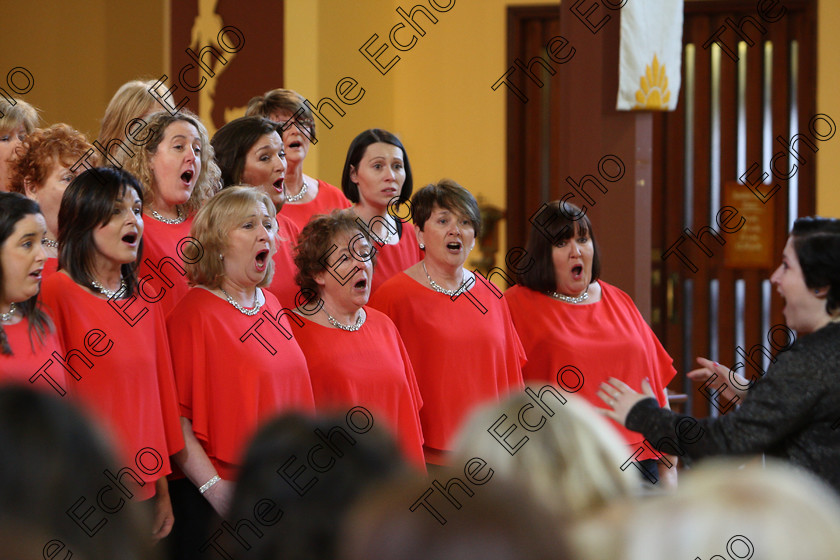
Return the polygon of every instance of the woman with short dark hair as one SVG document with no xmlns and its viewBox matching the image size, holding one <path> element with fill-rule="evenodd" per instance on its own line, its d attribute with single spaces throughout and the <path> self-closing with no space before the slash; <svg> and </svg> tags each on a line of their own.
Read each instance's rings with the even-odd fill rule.
<svg viewBox="0 0 840 560">
<path fill-rule="evenodd" d="M 348 199 L 354 203 L 353 210 L 368 231 L 375 244 L 374 248 L 378 255 L 371 294 L 375 292 L 385 281 L 415 264 L 423 258 L 414 229 L 406 220 L 397 216 L 406 209 L 413 190 L 413 180 L 411 168 L 406 151 L 402 143 L 393 133 L 380 129 L 370 129 L 360 133 L 349 146 L 342 176 L 342 188 Z"/>
<path fill-rule="evenodd" d="M 529 265 L 519 275 L 519 285 L 510 288 L 504 294 L 529 361 L 522 369 L 525 382 L 548 383 L 586 399 L 593 407 L 600 404 L 597 394 L 598 384 L 611 375 L 639 388 L 644 377 L 650 378 L 659 406 L 667 406 L 665 388 L 676 373 L 671 359 L 626 293 L 600 279 L 600 255 L 592 222 L 578 207 L 566 202 L 552 201 L 546 205 L 544 226 L 533 225 L 526 246 Z M 634 456 L 655 481 L 656 474 L 674 473 L 662 463 L 656 463 L 657 455 L 643 445 L 643 437 L 615 423 L 627 446 L 627 457 Z M 641 455 L 635 455 L 641 447 Z"/>
<path fill-rule="evenodd" d="M 465 188 L 450 180 L 443 180 L 419 190 L 412 199 L 415 235 L 425 251 L 425 258 L 384 283 L 371 299 L 371 306 L 382 311 L 392 319 L 401 335 L 412 361 L 423 402 L 420 415 L 423 431 L 426 464 L 446 465 L 455 432 L 474 407 L 486 401 L 498 401 L 510 392 L 522 389 L 521 365 L 525 363 L 525 354 L 514 327 L 507 304 L 489 281 L 466 270 L 463 266 L 481 228 L 480 216 L 476 200 Z"/>
<path fill-rule="evenodd" d="M 716 455 L 740 455 L 765 453 L 782 458 L 811 471 L 840 491 L 840 471 L 836 468 L 840 458 L 840 390 L 836 381 L 840 367 L 840 220 L 832 218 L 797 218 L 784 248 L 780 265 L 769 279 L 784 300 L 783 313 L 787 327 L 797 334 L 776 357 L 764 376 L 748 381 L 729 368 L 703 358 L 697 358 L 702 367 L 688 374 L 693 380 L 709 381 L 709 391 L 718 392 L 728 401 L 741 403 L 738 408 L 718 418 L 695 419 L 658 408 L 650 397 L 650 387 L 643 387 L 645 395 L 615 378 L 601 384 L 600 397 L 610 408 L 606 412 L 611 418 L 644 436 L 656 447 L 663 441 L 675 442 L 690 459 Z M 695 427 L 690 430 L 681 429 L 687 419 Z"/>
<path fill-rule="evenodd" d="M 168 457 L 183 447 L 171 361 L 163 314 L 158 306 L 145 304 L 138 296 L 137 266 L 142 256 L 143 217 L 143 191 L 136 179 L 124 171 L 113 168 L 93 168 L 78 175 L 65 190 L 59 213 L 59 270 L 44 282 L 42 295 L 45 306 L 50 310 L 68 358 L 68 377 L 73 391 L 103 425 L 113 431 L 119 447 L 121 462 L 132 465 L 138 457 L 145 458 L 148 469 L 138 474 L 137 484 L 130 484 L 131 490 L 141 501 L 155 497 L 155 532 L 157 539 L 166 536 L 171 529 L 173 521 L 166 476 L 171 471 Z"/>
</svg>

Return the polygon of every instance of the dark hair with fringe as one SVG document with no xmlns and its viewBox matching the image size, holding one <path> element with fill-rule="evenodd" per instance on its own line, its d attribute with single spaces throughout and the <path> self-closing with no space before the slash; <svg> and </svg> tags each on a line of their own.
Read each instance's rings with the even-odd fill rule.
<svg viewBox="0 0 840 560">
<path fill-rule="evenodd" d="M 262 136 L 276 132 L 280 135 L 279 126 L 268 119 L 256 116 L 238 118 L 225 124 L 213 136 L 211 143 L 214 149 L 217 163 L 221 172 L 222 188 L 241 184 L 248 152 Z"/>
<path fill-rule="evenodd" d="M 94 230 L 107 224 L 113 215 L 114 206 L 130 187 L 143 203 L 143 188 L 134 176 L 124 170 L 111 167 L 89 168 L 76 177 L 68 186 L 63 195 L 59 212 L 59 231 L 58 235 L 59 251 L 59 269 L 65 269 L 76 283 L 87 286 L 91 284 L 93 277 L 94 256 L 96 249 L 93 237 Z M 127 289 L 126 297 L 132 296 L 137 288 L 138 282 L 136 271 L 142 258 L 143 242 L 141 237 L 136 261 L 121 265 L 121 273 L 126 283 Z"/>
<path fill-rule="evenodd" d="M 36 202 L 17 193 L 0 192 L 0 249 L 12 234 L 17 223 L 28 215 L 41 214 L 40 207 Z M 45 335 L 53 330 L 53 325 L 49 317 L 43 310 L 36 294 L 24 302 L 18 302 L 17 307 L 28 322 L 30 343 L 33 353 L 35 349 L 34 337 L 38 339 L 38 344 L 43 344 Z M 0 353 L 7 355 L 14 355 L 2 325 L 0 325 Z M 0 261 L 0 293 L 4 291 L 2 261 Z"/>
<path fill-rule="evenodd" d="M 529 289 L 544 293 L 556 290 L 557 282 L 552 253 L 554 245 L 579 234 L 589 236 L 593 244 L 592 277 L 589 282 L 593 282 L 599 278 L 601 269 L 599 249 L 591 222 L 584 212 L 574 204 L 563 201 L 556 200 L 543 205 L 539 212 L 539 218 L 530 220 L 532 224 L 525 250 L 528 255 L 535 260 L 535 264 L 518 275 L 518 282 Z"/>
</svg>

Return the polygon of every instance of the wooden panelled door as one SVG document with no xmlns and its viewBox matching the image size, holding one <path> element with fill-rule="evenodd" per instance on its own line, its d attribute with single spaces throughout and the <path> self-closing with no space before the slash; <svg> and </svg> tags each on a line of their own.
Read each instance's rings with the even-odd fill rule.
<svg viewBox="0 0 840 560">
<path fill-rule="evenodd" d="M 514 82 L 525 99 L 512 94 L 502 85 L 500 93 L 507 97 L 507 189 L 506 199 L 507 211 L 507 248 L 524 247 L 530 227 L 529 218 L 545 201 L 558 199 L 568 188 L 562 178 L 556 156 L 562 148 L 560 129 L 560 111 L 550 109 L 559 105 L 560 88 L 550 73 L 537 64 L 533 69 L 538 81 L 521 77 L 525 73 L 518 69 Z M 559 35 L 559 5 L 521 6 L 508 8 L 508 64 L 515 60 L 530 61 L 537 55 L 545 55 L 545 46 L 550 39 Z M 549 61 L 554 72 L 558 71 L 556 66 Z"/>
<path fill-rule="evenodd" d="M 670 388 L 687 393 L 686 412 L 702 417 L 728 411 L 727 404 L 703 397 L 700 384 L 693 384 L 682 374 L 695 368 L 695 356 L 704 356 L 729 366 L 745 364 L 738 372 L 751 380 L 766 370 L 774 354 L 791 342 L 781 314 L 781 301 L 767 280 L 777 265 L 793 219 L 815 213 L 816 150 L 834 131 L 830 117 L 816 115 L 816 1 L 787 0 L 760 14 L 754 0 L 737 1 L 685 1 L 682 87 L 675 112 L 657 114 L 654 121 L 652 294 L 654 330 L 675 361 L 678 377 Z"/>
</svg>

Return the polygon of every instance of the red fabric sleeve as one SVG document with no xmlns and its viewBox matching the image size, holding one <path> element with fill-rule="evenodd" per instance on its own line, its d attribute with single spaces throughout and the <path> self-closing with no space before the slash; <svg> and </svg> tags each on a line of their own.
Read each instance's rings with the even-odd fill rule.
<svg viewBox="0 0 840 560">
<path fill-rule="evenodd" d="M 295 281 L 297 269 L 294 263 L 294 246 L 296 245 L 300 230 L 294 222 L 282 215 L 277 215 L 278 229 L 276 244 L 277 250 L 273 258 L 275 264 L 274 275 L 268 290 L 275 295 L 284 308 L 293 309 L 296 305 L 294 300 L 300 288 Z"/>
<path fill-rule="evenodd" d="M 179 253 L 179 245 L 191 242 L 190 231 L 194 217 L 189 217 L 180 224 L 166 224 L 144 214 L 144 227 L 142 261 L 136 273 L 146 301 L 153 302 L 160 307 L 164 317 L 170 312 L 189 289 L 183 261 Z"/>
<path fill-rule="evenodd" d="M 398 243 L 391 245 L 375 245 L 377 249 L 377 257 L 371 287 L 371 295 L 389 279 L 409 268 L 421 260 L 423 256 L 419 246 L 413 224 L 406 222 L 402 222 L 402 234 Z"/>
<path fill-rule="evenodd" d="M 115 438 L 122 464 L 132 469 L 148 483 L 170 472 L 169 456 L 184 447 L 177 412 L 166 334 L 158 305 L 148 305 L 138 297 L 117 302 L 133 310 L 131 314 L 145 312 L 133 325 L 111 303 L 86 291 L 61 271 L 43 283 L 42 299 L 52 312 L 65 354 L 64 361 L 71 392 Z M 154 484 L 146 484 L 138 493 L 143 500 L 154 495 Z"/>
<path fill-rule="evenodd" d="M 51 354 L 56 351 L 60 356 L 65 356 L 58 336 L 55 331 L 48 332 L 44 337 L 43 343 L 39 342 L 37 335 L 33 333 L 30 340 L 29 322 L 25 319 L 18 323 L 1 327 L 5 332 L 13 355 L 0 354 L 0 382 L 19 384 L 57 396 L 65 396 L 69 388 L 64 369 Z"/>
<path fill-rule="evenodd" d="M 375 419 L 382 419 L 398 442 L 405 456 L 421 469 L 425 469 L 422 450 L 423 440 L 418 412 L 422 403 L 411 362 L 398 331 L 389 318 L 377 310 L 366 307 L 367 319 L 359 331 L 351 332 L 326 327 L 305 319 L 303 328 L 294 323 L 295 335 L 307 357 L 316 405 L 320 413 L 329 411 L 344 413 L 353 406 L 362 406 L 371 411 Z"/>
<path fill-rule="evenodd" d="M 262 423 L 285 410 L 295 410 L 308 413 L 314 410 L 314 401 L 306 360 L 292 332 L 288 317 L 281 314 L 281 305 L 271 293 L 263 290 L 266 301 L 258 314 L 248 317 L 227 302 L 204 288 L 192 288 L 166 319 L 182 416 L 191 420 L 194 433 L 222 478 L 235 480 L 242 456 L 250 439 Z"/>
<path fill-rule="evenodd" d="M 583 384 L 575 393 L 593 406 L 603 408 L 603 403 L 597 396 L 598 387 L 611 376 L 623 381 L 636 391 L 641 391 L 641 381 L 648 376 L 662 406 L 666 402 L 662 391 L 676 373 L 670 358 L 636 308 L 629 296 L 619 289 L 599 280 L 602 292 L 602 301 L 583 305 L 568 304 L 521 286 L 514 286 L 505 292 L 505 298 L 509 304 L 514 323 L 530 360 L 522 370 L 526 382 L 550 383 L 568 391 L 577 387 L 575 371 L 565 369 L 573 366 L 583 378 Z M 644 438 L 637 433 L 611 422 L 624 438 L 633 453 L 639 448 Z M 654 454 L 645 448 L 641 459 L 656 458 Z M 563 380 L 558 380 L 558 372 L 567 371 Z"/>
<path fill-rule="evenodd" d="M 469 291 L 452 301 L 450 297 L 427 288 L 401 272 L 389 280 L 373 296 L 369 305 L 388 315 L 399 330 L 413 365 L 423 404 L 420 414 L 424 437 L 427 462 L 438 462 L 450 448 L 452 438 L 468 415 L 480 404 L 500 400 L 512 391 L 521 390 L 523 386 L 521 370 L 523 352 L 504 302 L 481 281 L 477 281 Z"/>
</svg>

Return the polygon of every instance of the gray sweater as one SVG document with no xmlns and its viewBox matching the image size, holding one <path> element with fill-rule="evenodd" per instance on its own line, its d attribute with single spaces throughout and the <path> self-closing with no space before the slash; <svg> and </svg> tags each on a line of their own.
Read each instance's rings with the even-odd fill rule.
<svg viewBox="0 0 840 560">
<path fill-rule="evenodd" d="M 779 354 L 764 376 L 753 384 L 740 407 L 720 417 L 696 420 L 696 425 L 689 429 L 695 420 L 685 421 L 678 427 L 678 422 L 688 417 L 660 408 L 654 398 L 646 399 L 636 404 L 629 412 L 626 424 L 629 429 L 642 433 L 653 446 L 661 451 L 672 454 L 684 452 L 683 458 L 693 459 L 714 455 L 743 455 L 763 453 L 785 459 L 814 473 L 840 492 L 840 369 L 840 323 L 830 323 L 817 331 L 798 338 L 788 350 Z"/>
</svg>

